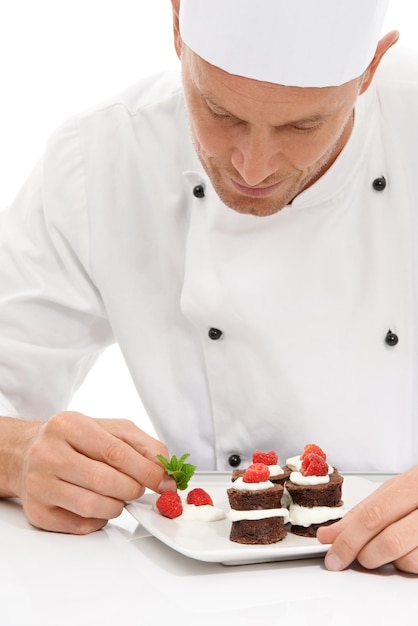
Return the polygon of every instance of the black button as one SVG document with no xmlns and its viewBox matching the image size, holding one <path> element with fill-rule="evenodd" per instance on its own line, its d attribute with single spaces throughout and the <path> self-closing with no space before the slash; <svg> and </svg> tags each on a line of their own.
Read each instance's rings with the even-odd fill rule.
<svg viewBox="0 0 418 626">
<path fill-rule="evenodd" d="M 237 467 L 240 465 L 241 461 L 241 457 L 237 454 L 231 454 L 228 459 L 229 465 L 232 467 Z"/>
<path fill-rule="evenodd" d="M 374 189 L 377 191 L 383 191 L 386 187 L 386 180 L 384 176 L 383 176 L 375 179 L 372 184 Z"/>
<path fill-rule="evenodd" d="M 219 340 L 222 335 L 223 334 L 221 330 L 212 327 L 212 328 L 209 329 L 208 334 L 209 338 L 213 340 Z"/>
<path fill-rule="evenodd" d="M 202 198 L 205 196 L 205 192 L 204 187 L 203 185 L 196 185 L 193 189 L 193 195 L 197 198 Z"/>
<path fill-rule="evenodd" d="M 398 336 L 390 330 L 389 329 L 386 335 L 385 340 L 385 341 L 387 345 L 392 347 L 396 345 L 398 345 L 397 344 L 399 340 Z"/>
</svg>

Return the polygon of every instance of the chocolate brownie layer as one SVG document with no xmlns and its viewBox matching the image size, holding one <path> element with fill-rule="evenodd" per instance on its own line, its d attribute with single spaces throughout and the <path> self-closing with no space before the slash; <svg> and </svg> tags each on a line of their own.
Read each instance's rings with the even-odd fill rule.
<svg viewBox="0 0 418 626">
<path fill-rule="evenodd" d="M 269 480 L 275 484 L 280 484 L 284 485 L 289 478 L 291 471 L 289 468 L 282 467 L 284 473 L 270 476 Z"/>
<path fill-rule="evenodd" d="M 297 485 L 290 480 L 286 481 L 286 487 L 291 497 L 294 504 L 298 504 L 305 507 L 323 506 L 332 507 L 339 506 L 341 502 L 343 478 L 337 471 L 330 475 L 330 480 L 328 483 L 316 485 Z"/>
<path fill-rule="evenodd" d="M 281 498 L 284 490 L 283 486 L 279 484 L 276 484 L 272 487 L 259 490 L 237 490 L 232 487 L 227 489 L 227 493 L 230 505 L 231 508 L 237 510 L 247 510 L 268 509 L 281 508 Z"/>
<path fill-rule="evenodd" d="M 230 540 L 242 544 L 268 544 L 275 543 L 283 539 L 287 533 L 284 526 L 283 517 L 272 517 L 259 520 L 242 520 L 231 523 Z"/>
</svg>

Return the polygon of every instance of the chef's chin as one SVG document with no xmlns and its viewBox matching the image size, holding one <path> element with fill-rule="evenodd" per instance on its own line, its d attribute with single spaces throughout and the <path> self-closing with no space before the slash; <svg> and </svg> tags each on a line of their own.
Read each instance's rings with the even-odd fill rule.
<svg viewBox="0 0 418 626">
<path fill-rule="evenodd" d="M 258 198 L 248 197 L 233 190 L 227 189 L 225 185 L 215 180 L 211 177 L 212 184 L 217 194 L 223 203 L 228 207 L 241 214 L 257 216 L 258 217 L 267 217 L 275 214 L 290 203 L 293 198 L 293 194 L 287 194 L 285 198 L 281 192 L 280 197 L 277 193 L 268 197 Z"/>
</svg>

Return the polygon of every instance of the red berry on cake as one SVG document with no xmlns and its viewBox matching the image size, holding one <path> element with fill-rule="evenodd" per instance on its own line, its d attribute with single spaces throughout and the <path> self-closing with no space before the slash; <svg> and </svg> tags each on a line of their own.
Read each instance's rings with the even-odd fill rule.
<svg viewBox="0 0 418 626">
<path fill-rule="evenodd" d="M 323 457 L 319 455 L 314 452 L 310 452 L 303 457 L 300 473 L 304 476 L 326 476 L 328 473 L 328 465 L 326 461 Z"/>
<path fill-rule="evenodd" d="M 197 506 L 209 505 L 213 506 L 213 501 L 211 497 L 204 489 L 200 488 L 194 488 L 188 493 L 187 498 L 187 504 L 191 504 Z"/>
<path fill-rule="evenodd" d="M 278 456 L 276 452 L 272 450 L 267 452 L 264 452 L 257 450 L 252 454 L 252 463 L 262 463 L 266 465 L 278 465 Z"/>
<path fill-rule="evenodd" d="M 314 444 L 306 444 L 304 448 L 301 458 L 303 461 L 303 459 L 307 454 L 314 453 L 320 456 L 325 460 L 326 460 L 326 454 L 318 445 Z"/>
<path fill-rule="evenodd" d="M 178 517 L 183 513 L 183 507 L 181 499 L 177 492 L 165 492 L 160 495 L 156 502 L 156 506 L 158 510 L 162 515 L 171 519 Z"/>
<path fill-rule="evenodd" d="M 265 482 L 269 480 L 270 475 L 270 471 L 267 465 L 260 463 L 254 463 L 247 468 L 244 473 L 242 478 L 243 482 L 248 483 L 252 483 Z"/>
</svg>

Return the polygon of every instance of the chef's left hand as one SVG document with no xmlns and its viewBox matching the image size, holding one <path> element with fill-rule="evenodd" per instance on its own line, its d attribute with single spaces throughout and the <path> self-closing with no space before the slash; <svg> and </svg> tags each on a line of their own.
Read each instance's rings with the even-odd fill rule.
<svg viewBox="0 0 418 626">
<path fill-rule="evenodd" d="M 409 471 L 388 480 L 369 496 L 352 509 L 340 520 L 334 524 L 320 528 L 317 537 L 320 542 L 332 544 L 325 558 L 325 565 L 327 569 L 336 571 L 344 569 L 356 560 L 367 569 L 374 569 L 391 562 L 399 570 L 418 575 L 418 466 Z"/>
</svg>

